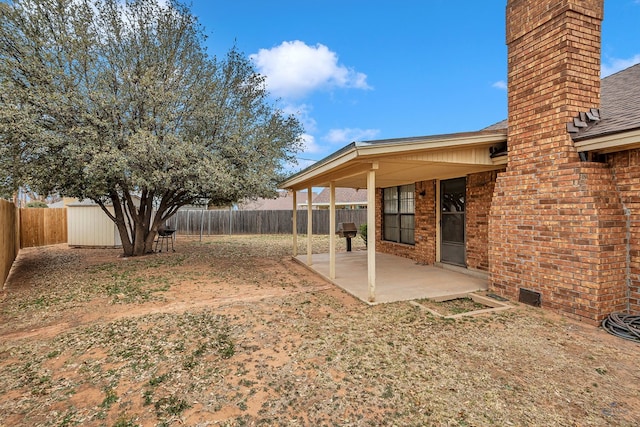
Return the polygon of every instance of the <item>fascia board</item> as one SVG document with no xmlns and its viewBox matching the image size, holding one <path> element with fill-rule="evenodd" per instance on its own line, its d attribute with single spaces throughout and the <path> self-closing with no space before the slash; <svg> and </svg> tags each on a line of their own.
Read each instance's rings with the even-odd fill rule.
<svg viewBox="0 0 640 427">
<path fill-rule="evenodd" d="M 579 152 L 592 151 L 597 151 L 603 153 L 607 153 L 626 150 L 634 148 L 640 147 L 640 129 L 636 129 L 628 132 L 612 134 L 580 141 L 574 142 L 575 146 Z"/>
<path fill-rule="evenodd" d="M 442 138 L 402 142 L 395 141 L 387 143 L 357 143 L 358 152 L 362 157 L 369 156 L 392 155 L 400 153 L 409 153 L 419 151 L 430 151 L 448 148 L 463 148 L 476 145 L 487 145 L 499 143 L 508 141 L 506 133 L 493 133 L 486 135 L 473 135 L 445 136 Z"/>
<path fill-rule="evenodd" d="M 506 130 L 501 132 L 479 133 L 449 134 L 438 136 L 421 138 L 411 138 L 404 141 L 400 139 L 391 140 L 387 142 L 356 142 L 346 151 L 326 162 L 320 161 L 317 166 L 313 165 L 280 184 L 278 188 L 298 190 L 306 188 L 308 182 L 318 181 L 321 176 L 349 163 L 355 159 L 364 160 L 368 157 L 377 157 L 422 151 L 430 151 L 449 148 L 463 148 L 476 145 L 490 145 L 507 141 Z"/>
</svg>

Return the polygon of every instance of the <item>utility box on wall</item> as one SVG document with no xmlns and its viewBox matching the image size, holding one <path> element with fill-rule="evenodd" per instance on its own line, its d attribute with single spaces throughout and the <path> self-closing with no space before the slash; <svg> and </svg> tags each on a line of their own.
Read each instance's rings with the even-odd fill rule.
<svg viewBox="0 0 640 427">
<path fill-rule="evenodd" d="M 74 247 L 115 248 L 121 247 L 122 243 L 115 223 L 105 214 L 99 206 L 92 202 L 88 201 L 69 203 L 67 209 L 68 245 Z M 108 207 L 109 211 L 113 213 L 113 207 Z"/>
</svg>

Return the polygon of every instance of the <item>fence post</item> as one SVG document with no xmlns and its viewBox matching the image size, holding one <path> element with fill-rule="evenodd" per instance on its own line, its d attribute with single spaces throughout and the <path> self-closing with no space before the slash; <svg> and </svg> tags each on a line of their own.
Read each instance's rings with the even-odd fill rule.
<svg viewBox="0 0 640 427">
<path fill-rule="evenodd" d="M 12 265 L 19 252 L 20 246 L 20 211 L 14 203 L 10 201 L 0 200 L 0 287 L 1 289 L 9 273 Z"/>
<path fill-rule="evenodd" d="M 203 233 L 204 217 L 204 212 L 205 210 L 203 208 L 200 221 L 200 242 L 202 242 Z"/>
<path fill-rule="evenodd" d="M 299 236 L 307 231 L 307 223 L 308 215 L 304 215 L 304 210 L 295 212 L 296 221 L 293 225 L 293 210 L 279 211 L 275 210 L 253 211 L 244 211 L 236 210 L 232 207 L 228 209 L 211 210 L 196 212 L 191 216 L 191 210 L 179 211 L 176 215 L 175 223 L 180 224 L 180 234 L 195 235 L 201 234 L 204 238 L 204 222 L 202 218 L 207 219 L 208 235 L 234 235 L 238 233 L 243 234 L 293 234 L 295 228 L 299 245 Z M 329 210 L 324 210 L 313 209 L 312 214 L 312 234 L 327 235 L 332 232 L 329 228 Z M 348 210 L 336 209 L 335 223 L 344 222 L 354 222 L 358 226 L 367 222 L 367 209 Z"/>
</svg>

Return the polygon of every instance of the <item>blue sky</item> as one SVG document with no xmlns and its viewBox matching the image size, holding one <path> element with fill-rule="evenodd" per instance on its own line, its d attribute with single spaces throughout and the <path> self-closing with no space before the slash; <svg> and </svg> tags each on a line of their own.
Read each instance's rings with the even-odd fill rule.
<svg viewBox="0 0 640 427">
<path fill-rule="evenodd" d="M 304 151 L 296 169 L 304 167 L 355 140 L 387 139 L 477 130 L 506 118 L 507 101 L 506 92 L 505 0 L 453 2 L 449 0 L 399 0 L 395 1 L 357 0 L 272 0 L 192 0 L 192 11 L 200 20 L 208 36 L 207 45 L 211 55 L 222 56 L 234 45 L 253 60 L 259 72 L 267 76 L 268 88 L 285 111 L 298 114 L 306 130 Z M 606 0 L 602 44 L 603 76 L 640 62 L 640 0 Z"/>
</svg>

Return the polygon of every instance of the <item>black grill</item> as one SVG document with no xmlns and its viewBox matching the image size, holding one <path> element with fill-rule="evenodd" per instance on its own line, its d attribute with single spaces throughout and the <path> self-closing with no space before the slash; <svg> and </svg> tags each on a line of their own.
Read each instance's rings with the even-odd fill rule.
<svg viewBox="0 0 640 427">
<path fill-rule="evenodd" d="M 339 223 L 337 229 L 336 233 L 338 236 L 346 238 L 347 247 L 347 251 L 351 253 L 351 239 L 357 236 L 357 229 L 355 223 L 346 222 L 344 223 Z"/>
<path fill-rule="evenodd" d="M 175 252 L 173 239 L 173 235 L 176 230 L 168 227 L 162 226 L 158 230 L 158 237 L 156 243 L 156 253 L 158 250 L 158 243 L 160 246 L 159 252 L 162 252 L 163 246 L 166 242 L 166 251 L 169 252 L 169 239 L 171 242 L 171 248 L 173 252 Z"/>
<path fill-rule="evenodd" d="M 159 236 L 164 237 L 171 237 L 176 230 L 175 229 L 167 228 L 162 228 L 158 230 L 158 232 Z"/>
</svg>

